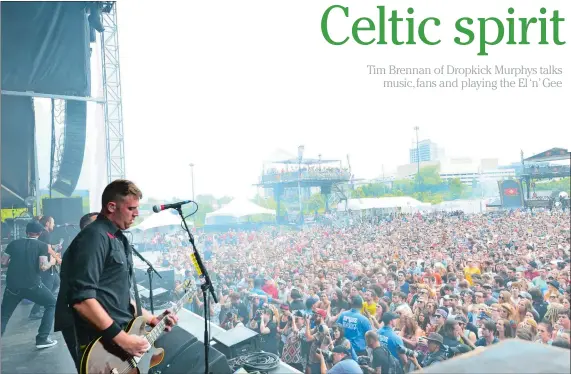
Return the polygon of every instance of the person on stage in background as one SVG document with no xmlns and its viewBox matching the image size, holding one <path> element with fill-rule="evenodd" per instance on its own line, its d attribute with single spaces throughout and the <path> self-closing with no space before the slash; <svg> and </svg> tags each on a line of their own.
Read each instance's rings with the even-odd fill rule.
<svg viewBox="0 0 571 374">
<path fill-rule="evenodd" d="M 143 337 L 127 334 L 124 330 L 130 321 L 136 317 L 136 308 L 131 296 L 134 274 L 133 268 L 132 249 L 122 231 L 130 227 L 138 215 L 139 201 L 143 194 L 133 182 L 125 180 L 115 180 L 106 187 L 102 196 L 102 209 L 95 221 L 85 227 L 72 242 L 66 252 L 65 268 L 63 272 L 62 287 L 66 292 L 60 296 L 65 307 L 56 314 L 56 324 L 61 328 L 71 313 L 79 348 L 78 361 L 89 343 L 98 338 L 115 343 L 130 355 L 141 357 L 150 347 L 148 341 Z M 155 326 L 163 318 L 167 318 L 168 331 L 179 319 L 168 312 L 156 317 L 141 307 L 142 315 L 150 326 Z"/>
<path fill-rule="evenodd" d="M 99 213 L 97 212 L 92 212 L 83 216 L 80 220 L 80 230 L 83 230 L 86 226 L 95 221 Z"/>
<path fill-rule="evenodd" d="M 67 304 L 65 296 L 68 292 L 67 283 L 61 285 L 60 291 L 57 298 L 56 305 L 56 316 L 54 327 L 54 331 L 61 331 L 69 351 L 78 371 L 80 359 L 79 354 L 79 345 L 77 340 L 77 336 L 73 322 L 73 314 L 71 314 Z M 86 226 L 95 221 L 99 213 L 95 212 L 85 214 L 80 220 L 80 230 L 83 230 Z M 68 252 L 66 251 L 63 256 L 62 266 L 60 274 L 61 278 L 64 278 L 67 270 L 66 261 L 69 256 Z M 68 318 L 63 318 L 66 314 Z"/>
<path fill-rule="evenodd" d="M 54 256 L 49 261 L 48 245 L 38 240 L 43 228 L 37 221 L 31 221 L 26 228 L 27 238 L 18 239 L 11 242 L 2 255 L 2 266 L 8 266 L 6 281 L 6 288 L 4 292 L 1 308 L 1 335 L 5 332 L 7 324 L 17 306 L 23 299 L 27 299 L 45 308 L 36 339 L 36 348 L 41 349 L 56 345 L 58 341 L 50 339 L 50 335 L 53 325 L 56 300 L 51 291 L 41 282 L 41 274 L 57 263 Z"/>
<path fill-rule="evenodd" d="M 39 223 L 43 226 L 43 230 L 38 240 L 47 244 L 48 246 L 48 251 L 51 257 L 54 257 L 56 261 L 56 265 L 61 265 L 62 260 L 60 254 L 57 252 L 61 250 L 61 246 L 52 241 L 51 233 L 53 232 L 55 225 L 55 221 L 53 217 L 49 216 L 40 216 Z M 55 298 L 57 298 L 58 292 L 60 285 L 60 277 L 55 266 L 53 266 L 41 273 L 41 279 L 46 288 L 51 291 Z M 30 312 L 29 318 L 33 320 L 41 319 L 43 314 L 41 311 L 39 304 L 35 304 L 32 308 Z"/>
</svg>

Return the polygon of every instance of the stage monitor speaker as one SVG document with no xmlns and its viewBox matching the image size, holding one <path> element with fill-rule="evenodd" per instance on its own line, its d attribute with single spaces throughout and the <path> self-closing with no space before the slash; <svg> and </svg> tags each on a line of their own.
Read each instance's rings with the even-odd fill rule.
<svg viewBox="0 0 571 374">
<path fill-rule="evenodd" d="M 157 374 L 162 373 L 168 364 L 172 363 L 175 358 L 182 352 L 197 341 L 196 337 L 179 326 L 174 326 L 171 331 L 162 335 L 155 343 L 155 347 L 164 349 L 165 355 L 161 363 L 150 371 L 150 374 Z"/>
<path fill-rule="evenodd" d="M 215 347 L 229 359 L 259 351 L 260 344 L 259 341 L 259 334 L 243 326 L 238 326 L 212 339 L 216 342 Z"/>
<path fill-rule="evenodd" d="M 55 182 L 52 185 L 52 189 L 66 196 L 71 196 L 75 189 L 82 169 L 84 157 L 86 141 L 86 120 L 87 116 L 86 109 L 86 102 L 71 100 L 67 100 L 65 110 L 65 141 L 63 147 L 63 153 L 60 160 L 59 167 Z"/>
<path fill-rule="evenodd" d="M 80 220 L 83 215 L 83 201 L 81 197 L 75 197 L 71 198 L 46 198 L 42 200 L 42 212 L 44 216 L 53 216 L 56 225 L 66 224 L 79 225 Z"/>
<path fill-rule="evenodd" d="M 156 270 L 161 276 L 163 278 L 159 278 L 156 274 L 153 274 L 152 283 L 153 281 L 153 289 L 158 288 L 164 288 L 172 292 L 175 288 L 175 274 L 174 269 L 160 269 L 160 268 Z M 139 284 L 146 288 L 149 288 L 149 282 L 147 273 L 146 269 L 143 265 L 142 267 L 135 267 L 135 276 L 138 284 Z"/>
<path fill-rule="evenodd" d="M 171 357 L 167 357 L 165 351 L 165 359 L 156 367 L 150 370 L 150 374 L 200 374 L 205 372 L 205 364 L 204 347 L 203 343 L 198 340 L 189 345 L 186 342 L 183 349 L 177 349 L 177 353 Z M 210 347 L 209 352 L 209 373 L 220 374 L 232 374 L 232 371 L 225 356 L 215 348 Z"/>
</svg>

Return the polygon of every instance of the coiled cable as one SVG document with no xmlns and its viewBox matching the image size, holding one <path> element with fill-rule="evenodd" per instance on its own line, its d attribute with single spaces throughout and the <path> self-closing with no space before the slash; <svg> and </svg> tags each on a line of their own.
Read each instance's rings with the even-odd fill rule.
<svg viewBox="0 0 571 374">
<path fill-rule="evenodd" d="M 235 369 L 242 367 L 249 372 L 256 371 L 266 373 L 278 367 L 280 362 L 280 358 L 276 354 L 265 352 L 258 352 L 256 353 L 248 354 L 229 360 L 229 364 Z"/>
</svg>

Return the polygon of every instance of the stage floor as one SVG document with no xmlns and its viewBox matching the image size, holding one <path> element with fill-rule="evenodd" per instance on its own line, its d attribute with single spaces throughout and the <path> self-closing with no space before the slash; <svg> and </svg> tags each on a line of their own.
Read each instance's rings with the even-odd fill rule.
<svg viewBox="0 0 571 374">
<path fill-rule="evenodd" d="M 32 306 L 31 304 L 26 305 L 21 303 L 16 310 L 9 322 L 5 333 L 1 340 L 1 372 L 8 374 L 18 374 L 22 373 L 39 374 L 48 373 L 69 374 L 76 373 L 75 366 L 68 351 L 64 340 L 61 333 L 53 333 L 51 337 L 59 342 L 56 346 L 40 350 L 36 349 L 35 344 L 35 338 L 40 322 L 39 320 L 32 321 L 28 319 L 29 312 Z"/>
</svg>

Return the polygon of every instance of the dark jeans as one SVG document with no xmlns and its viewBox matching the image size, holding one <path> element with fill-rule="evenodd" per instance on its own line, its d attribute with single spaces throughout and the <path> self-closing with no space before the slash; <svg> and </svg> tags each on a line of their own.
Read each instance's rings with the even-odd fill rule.
<svg viewBox="0 0 571 374">
<path fill-rule="evenodd" d="M 31 288 L 15 289 L 6 288 L 1 305 L 1 334 L 4 334 L 7 324 L 14 311 L 18 305 L 23 299 L 27 299 L 44 307 L 45 311 L 40 324 L 36 338 L 36 343 L 41 342 L 48 338 L 53 328 L 56 300 L 52 293 L 42 284 Z"/>
<path fill-rule="evenodd" d="M 40 274 L 42 282 L 46 287 L 53 295 L 57 300 L 57 297 L 60 285 L 60 279 L 59 275 L 55 269 L 50 269 L 45 271 Z M 40 311 L 41 304 L 40 306 L 37 302 L 32 308 L 29 315 L 40 314 L 41 310 Z"/>
</svg>

